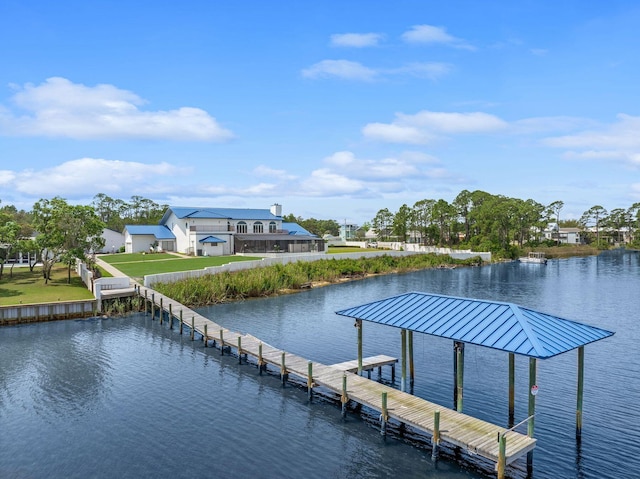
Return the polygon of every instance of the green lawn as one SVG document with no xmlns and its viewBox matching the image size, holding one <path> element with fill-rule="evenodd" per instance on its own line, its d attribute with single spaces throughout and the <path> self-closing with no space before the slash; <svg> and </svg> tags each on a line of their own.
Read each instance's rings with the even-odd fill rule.
<svg viewBox="0 0 640 479">
<path fill-rule="evenodd" d="M 163 253 L 145 254 L 136 253 L 132 254 L 122 254 L 104 255 L 100 258 L 115 267 L 128 276 L 140 279 L 146 275 L 202 269 L 206 267 L 223 265 L 233 262 L 259 260 L 259 257 L 229 256 L 189 257 L 183 258 L 175 255 Z"/>
<path fill-rule="evenodd" d="M 78 276 L 72 270 L 71 284 L 67 284 L 67 269 L 64 265 L 56 266 L 52 270 L 51 279 L 46 285 L 42 276 L 42 268 L 38 266 L 31 273 L 27 267 L 14 268 L 11 278 L 6 267 L 0 283 L 0 306 L 19 304 L 46 303 L 50 302 L 92 299 L 93 295 L 86 287 Z"/>
</svg>

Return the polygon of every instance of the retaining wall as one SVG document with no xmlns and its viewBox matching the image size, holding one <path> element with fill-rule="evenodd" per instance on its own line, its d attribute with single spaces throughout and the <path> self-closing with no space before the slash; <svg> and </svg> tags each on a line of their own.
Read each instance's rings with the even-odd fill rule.
<svg viewBox="0 0 640 479">
<path fill-rule="evenodd" d="M 91 300 L 71 301 L 22 305 L 0 306 L 0 325 L 7 325 L 34 322 L 39 322 L 64 319 L 81 318 L 94 316 L 96 307 L 96 300 Z"/>
</svg>

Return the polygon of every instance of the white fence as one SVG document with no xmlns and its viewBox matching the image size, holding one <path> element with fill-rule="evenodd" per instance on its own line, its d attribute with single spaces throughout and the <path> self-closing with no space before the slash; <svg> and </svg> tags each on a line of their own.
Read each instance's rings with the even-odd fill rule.
<svg viewBox="0 0 640 479">
<path fill-rule="evenodd" d="M 86 266 L 83 262 L 78 261 L 76 265 L 77 274 L 81 277 L 88 289 L 93 293 L 99 304 L 101 299 L 101 291 L 119 289 L 125 289 L 130 287 L 130 277 L 108 277 L 94 278 L 94 274 Z"/>
<path fill-rule="evenodd" d="M 184 279 L 201 277 L 206 275 L 224 272 L 230 272 L 269 266 L 276 264 L 285 264 L 293 262 L 305 261 L 310 262 L 325 259 L 358 259 L 364 257 L 373 257 L 382 255 L 397 256 L 410 256 L 422 251 L 411 251 L 385 250 L 383 251 L 378 251 L 330 254 L 319 253 L 303 254 L 271 254 L 261 260 L 236 262 L 214 267 L 208 267 L 201 270 L 147 275 L 144 278 L 144 286 L 150 288 L 157 283 L 169 283 Z M 451 250 L 454 254 L 447 252 L 428 251 L 440 254 L 448 254 L 457 259 L 465 259 L 480 256 L 485 261 L 490 261 L 491 257 L 490 253 L 461 252 L 457 250 Z"/>
</svg>

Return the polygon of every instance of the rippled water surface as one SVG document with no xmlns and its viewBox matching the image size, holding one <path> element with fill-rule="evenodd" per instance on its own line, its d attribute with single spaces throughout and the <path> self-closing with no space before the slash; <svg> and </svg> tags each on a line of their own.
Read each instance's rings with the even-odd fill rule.
<svg viewBox="0 0 640 479">
<path fill-rule="evenodd" d="M 236 357 L 224 356 L 141 315 L 123 319 L 68 321 L 0 328 L 0 478 L 125 477 L 388 478 L 469 478 L 492 477 L 444 458 L 433 464 L 427 447 L 415 447 L 396 437 L 384 441 L 370 419 L 351 414 L 343 422 L 336 404 L 319 398 L 309 405 L 304 389 L 289 385 L 283 389 L 276 375 L 259 376 L 254 365 L 239 365 Z M 640 254 L 619 252 L 593 257 L 550 261 L 546 267 L 513 263 L 477 268 L 427 271 L 395 276 L 384 276 L 280 297 L 206 308 L 199 311 L 228 328 L 250 333 L 277 347 L 328 364 L 356 358 L 356 332 L 351 320 L 335 315 L 336 310 L 412 290 L 513 302 L 524 306 L 616 331 L 613 337 L 585 347 L 584 429 L 581 444 L 575 442 L 576 351 L 538 363 L 538 384 L 534 478 L 568 478 L 633 477 L 640 468 L 640 410 L 636 403 L 640 395 L 639 323 L 640 299 Z M 465 412 L 501 425 L 507 425 L 507 354 L 468 345 L 465 352 Z M 415 334 L 416 383 L 414 394 L 450 407 L 452 403 L 452 342 Z M 364 355 L 399 355 L 400 335 L 396 329 L 364 324 Z M 516 422 L 527 416 L 528 359 L 516 357 Z"/>
</svg>

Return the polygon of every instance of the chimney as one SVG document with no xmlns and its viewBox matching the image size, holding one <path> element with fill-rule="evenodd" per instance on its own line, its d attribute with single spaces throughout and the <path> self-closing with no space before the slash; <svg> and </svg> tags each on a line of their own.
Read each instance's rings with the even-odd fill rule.
<svg viewBox="0 0 640 479">
<path fill-rule="evenodd" d="M 276 203 L 271 206 L 270 211 L 274 216 L 281 217 L 282 215 L 282 205 Z"/>
</svg>

